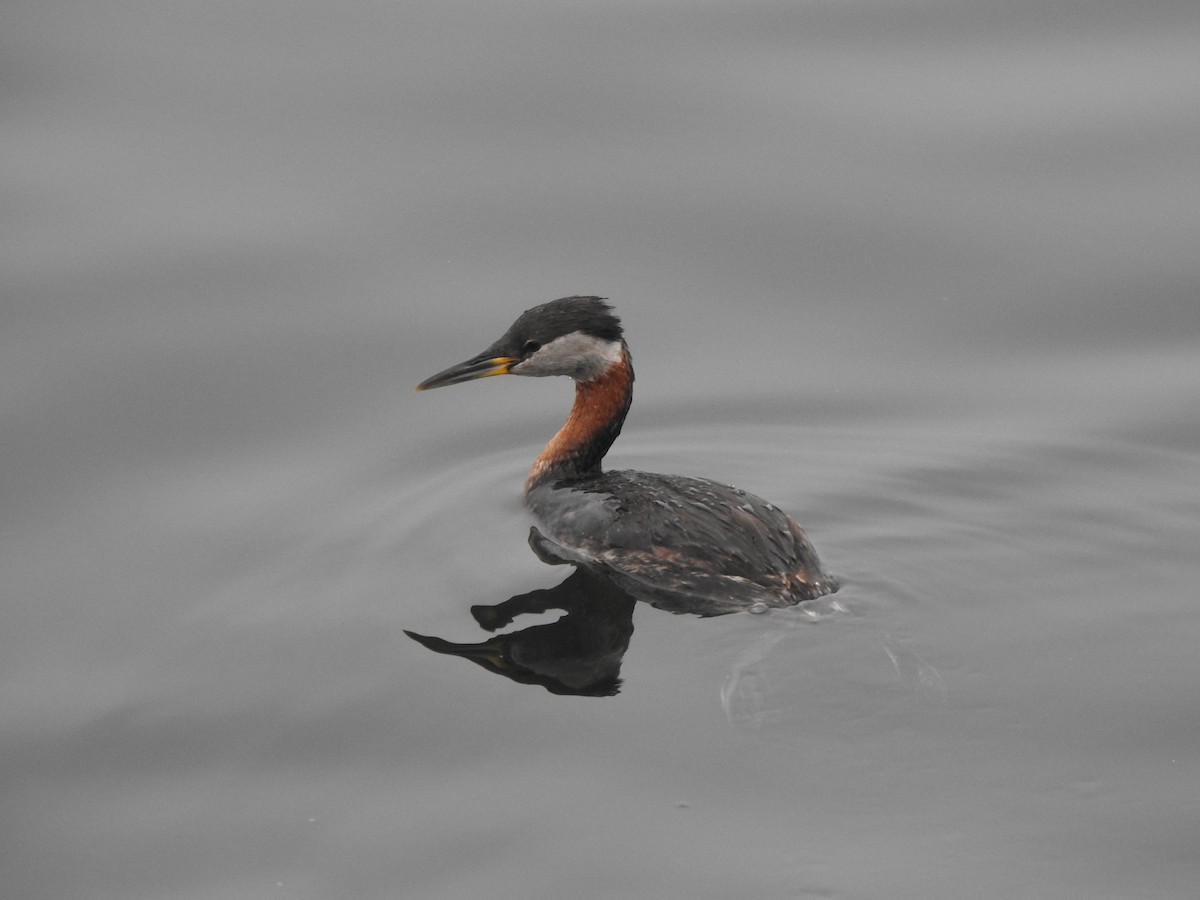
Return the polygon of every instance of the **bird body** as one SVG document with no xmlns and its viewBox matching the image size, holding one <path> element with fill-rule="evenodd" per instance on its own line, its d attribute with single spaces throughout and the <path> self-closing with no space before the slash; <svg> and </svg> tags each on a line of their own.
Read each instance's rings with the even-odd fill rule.
<svg viewBox="0 0 1200 900">
<path fill-rule="evenodd" d="M 837 590 L 837 582 L 823 572 L 816 552 L 795 519 L 753 494 L 706 479 L 626 470 L 604 472 L 601 460 L 619 434 L 632 399 L 633 367 L 620 323 L 607 304 L 599 297 L 566 297 L 528 310 L 485 352 L 424 381 L 418 391 L 493 375 L 568 375 L 576 381 L 575 400 L 567 420 L 536 459 L 525 481 L 525 501 L 539 528 L 533 546 L 545 560 L 600 567 L 632 593 L 677 611 L 691 610 L 711 614 L 793 605 Z"/>
</svg>

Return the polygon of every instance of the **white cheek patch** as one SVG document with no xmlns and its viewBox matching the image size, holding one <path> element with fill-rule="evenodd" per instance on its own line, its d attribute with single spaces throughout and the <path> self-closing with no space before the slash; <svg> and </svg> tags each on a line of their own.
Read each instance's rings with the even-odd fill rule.
<svg viewBox="0 0 1200 900">
<path fill-rule="evenodd" d="M 589 381 L 598 378 L 622 358 L 622 344 L 578 332 L 556 338 L 542 347 L 528 359 L 510 368 L 512 374 L 535 376 L 567 375 L 579 381 Z"/>
</svg>

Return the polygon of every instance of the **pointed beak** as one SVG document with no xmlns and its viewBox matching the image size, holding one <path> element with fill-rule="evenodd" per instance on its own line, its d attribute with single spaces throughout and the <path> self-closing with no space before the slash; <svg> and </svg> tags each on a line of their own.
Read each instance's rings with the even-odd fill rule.
<svg viewBox="0 0 1200 900">
<path fill-rule="evenodd" d="M 521 360 L 515 357 L 495 356 L 485 353 L 451 367 L 425 380 L 416 387 L 417 392 L 491 376 L 507 374 L 512 366 Z"/>
</svg>

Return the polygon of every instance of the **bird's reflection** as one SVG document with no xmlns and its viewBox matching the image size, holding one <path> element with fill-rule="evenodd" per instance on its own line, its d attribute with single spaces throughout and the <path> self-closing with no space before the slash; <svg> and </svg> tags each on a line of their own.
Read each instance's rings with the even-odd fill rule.
<svg viewBox="0 0 1200 900">
<path fill-rule="evenodd" d="M 408 636 L 434 652 L 463 657 L 495 673 L 521 683 L 540 685 L 552 693 L 591 696 L 612 696 L 619 692 L 621 662 L 633 632 L 632 613 L 639 601 L 671 613 L 704 617 L 719 616 L 741 611 L 758 612 L 766 611 L 716 594 L 694 594 L 695 580 L 685 589 L 677 583 L 645 580 L 578 558 L 546 538 L 536 527 L 530 529 L 529 544 L 537 557 L 549 565 L 569 565 L 575 569 L 559 586 L 516 595 L 498 604 L 471 606 L 471 613 L 481 627 L 490 632 L 505 627 L 521 615 L 560 610 L 565 614 L 557 620 L 498 635 L 481 643 L 458 643 L 405 631 Z"/>
<path fill-rule="evenodd" d="M 565 614 L 555 621 L 503 634 L 480 643 L 455 643 L 439 638 L 406 631 L 409 637 L 435 652 L 459 656 L 520 683 L 540 685 L 552 693 L 587 696 L 613 696 L 619 691 L 621 662 L 633 632 L 632 615 L 636 599 L 599 571 L 580 565 L 558 586 L 517 595 L 499 604 L 472 606 L 471 613 L 481 627 L 491 632 L 508 625 L 520 615 L 562 610 Z"/>
</svg>

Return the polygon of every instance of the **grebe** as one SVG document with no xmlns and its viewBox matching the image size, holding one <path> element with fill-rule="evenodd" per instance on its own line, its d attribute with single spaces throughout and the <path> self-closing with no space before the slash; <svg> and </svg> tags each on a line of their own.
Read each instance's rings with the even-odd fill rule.
<svg viewBox="0 0 1200 900">
<path fill-rule="evenodd" d="M 540 529 L 530 537 L 536 553 L 547 561 L 600 567 L 634 594 L 675 611 L 695 611 L 706 615 L 789 606 L 836 591 L 838 582 L 822 571 L 816 552 L 795 520 L 758 496 L 706 479 L 631 471 L 602 471 L 601 461 L 619 433 L 631 403 L 634 374 L 621 323 L 603 298 L 573 295 L 525 310 L 503 336 L 482 353 L 425 380 L 416 389 L 422 391 L 495 375 L 569 376 L 577 382 L 574 404 L 567 419 L 534 462 L 525 482 L 524 499 Z"/>
</svg>

